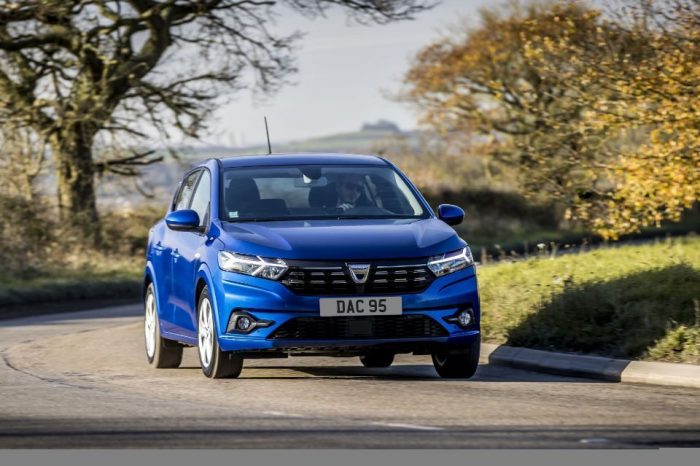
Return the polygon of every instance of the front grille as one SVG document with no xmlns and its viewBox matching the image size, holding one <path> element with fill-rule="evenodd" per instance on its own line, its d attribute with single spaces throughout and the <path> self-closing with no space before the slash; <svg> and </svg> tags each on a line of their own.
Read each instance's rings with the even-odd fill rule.
<svg viewBox="0 0 700 466">
<path fill-rule="evenodd" d="M 400 293 L 413 293 L 423 291 L 434 279 L 426 265 L 418 264 L 413 265 L 397 264 L 373 264 L 370 269 L 369 276 L 364 284 L 356 284 L 352 279 L 345 264 L 328 266 L 307 265 L 301 266 L 291 265 L 281 282 L 296 293 L 304 295 L 344 295 L 361 294 L 370 295 Z"/>
<path fill-rule="evenodd" d="M 375 339 L 437 337 L 449 335 L 447 330 L 430 317 L 423 315 L 402 315 L 397 316 L 341 317 L 301 317 L 292 319 L 284 323 L 267 338 L 270 339 L 301 340 L 348 339 L 356 339 L 371 338 Z"/>
<path fill-rule="evenodd" d="M 371 293 L 385 293 L 412 292 L 423 291 L 432 280 L 433 276 L 426 266 L 377 266 L 370 277 L 370 282 L 368 288 Z"/>
</svg>

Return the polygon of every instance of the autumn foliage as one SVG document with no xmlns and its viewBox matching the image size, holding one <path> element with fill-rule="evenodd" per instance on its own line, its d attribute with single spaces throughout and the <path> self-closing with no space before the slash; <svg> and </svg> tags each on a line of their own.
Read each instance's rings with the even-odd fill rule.
<svg viewBox="0 0 700 466">
<path fill-rule="evenodd" d="M 470 134 L 469 149 L 518 167 L 520 186 L 531 197 L 555 198 L 565 206 L 568 218 L 586 225 L 604 237 L 613 238 L 665 220 L 678 220 L 682 212 L 697 201 L 700 185 L 700 3 L 690 0 L 659 3 L 631 0 L 614 10 L 604 12 L 579 2 L 558 2 L 514 7 L 504 16 L 490 10 L 482 11 L 481 26 L 439 40 L 420 51 L 405 78 L 406 88 L 403 98 L 417 105 L 425 121 L 445 135 Z"/>
</svg>

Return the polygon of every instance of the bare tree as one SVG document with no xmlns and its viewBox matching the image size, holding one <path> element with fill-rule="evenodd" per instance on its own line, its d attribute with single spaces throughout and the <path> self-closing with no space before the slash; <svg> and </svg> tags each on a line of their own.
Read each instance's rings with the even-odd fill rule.
<svg viewBox="0 0 700 466">
<path fill-rule="evenodd" d="M 340 6 L 359 22 L 385 23 L 405 19 L 429 7 L 422 0 L 14 0 L 0 0 L 0 109 L 22 125 L 31 128 L 49 145 L 56 172 L 59 208 L 64 219 L 73 222 L 87 234 L 94 230 L 94 222 L 98 219 L 95 199 L 94 178 L 98 170 L 122 172 L 128 167 L 153 161 L 152 154 L 142 153 L 97 161 L 92 150 L 97 134 L 107 132 L 145 139 L 150 133 L 143 128 L 146 123 L 163 133 L 174 127 L 188 135 L 195 136 L 221 96 L 244 87 L 253 87 L 264 92 L 275 91 L 295 69 L 293 54 L 298 33 L 280 36 L 271 30 L 270 23 L 279 12 L 292 10 L 312 17 L 321 16 L 331 7 Z"/>
</svg>

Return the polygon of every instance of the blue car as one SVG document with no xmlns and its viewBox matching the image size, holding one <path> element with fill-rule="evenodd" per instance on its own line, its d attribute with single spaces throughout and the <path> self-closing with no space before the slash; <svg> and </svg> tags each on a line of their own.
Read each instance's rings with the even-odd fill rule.
<svg viewBox="0 0 700 466">
<path fill-rule="evenodd" d="M 480 307 L 475 266 L 470 249 L 451 227 L 463 221 L 464 210 L 452 205 L 440 205 L 436 215 L 404 174 L 388 161 L 377 156 L 330 154 L 292 154 L 209 159 L 184 175 L 166 216 L 149 231 L 144 283 L 146 356 L 151 367 L 170 368 L 180 365 L 183 347 L 197 347 L 203 375 L 212 378 L 238 377 L 246 358 L 283 358 L 296 355 L 357 356 L 365 367 L 389 367 L 398 353 L 430 354 L 437 373 L 443 377 L 472 377 L 478 365 L 480 342 Z"/>
</svg>

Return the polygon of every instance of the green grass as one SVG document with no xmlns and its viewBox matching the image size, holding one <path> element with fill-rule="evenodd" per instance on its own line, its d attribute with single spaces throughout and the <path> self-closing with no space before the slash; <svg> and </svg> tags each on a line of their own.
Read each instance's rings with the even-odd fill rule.
<svg viewBox="0 0 700 466">
<path fill-rule="evenodd" d="M 483 313 L 482 322 L 485 341 L 552 350 L 600 354 L 609 356 L 694 363 L 700 362 L 700 239 L 695 236 L 646 245 L 603 248 L 590 252 L 563 255 L 553 259 L 543 258 L 484 266 L 478 270 Z"/>
</svg>

